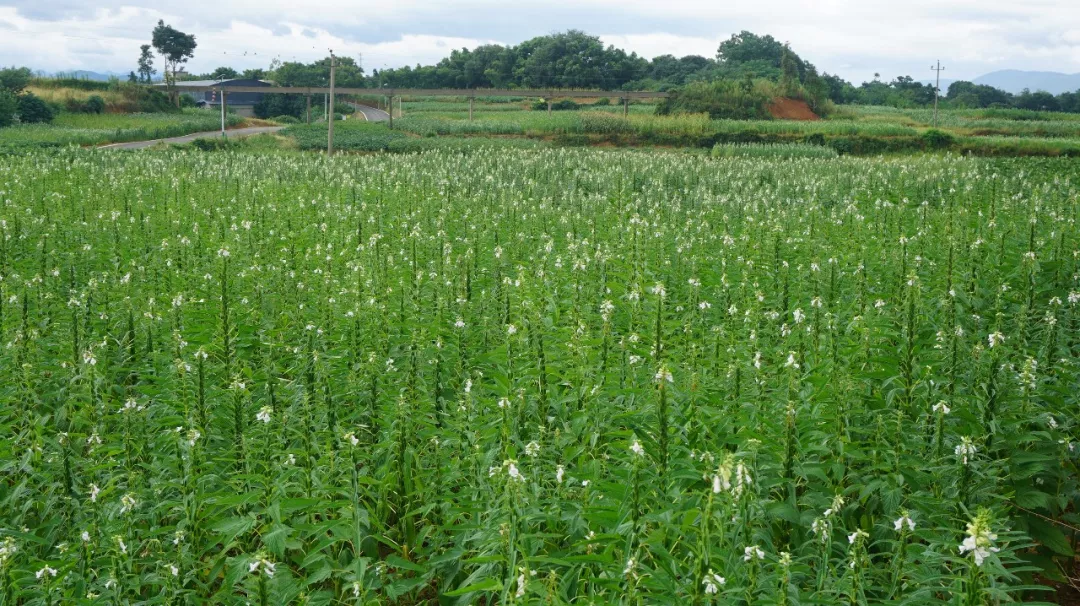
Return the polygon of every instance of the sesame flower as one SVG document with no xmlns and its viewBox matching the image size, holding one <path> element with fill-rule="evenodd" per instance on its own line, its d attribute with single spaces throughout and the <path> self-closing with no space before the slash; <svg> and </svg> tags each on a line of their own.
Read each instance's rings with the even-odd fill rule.
<svg viewBox="0 0 1080 606">
<path fill-rule="evenodd" d="M 976 565 L 981 567 L 988 555 L 1001 551 L 992 544 L 997 539 L 997 535 L 990 530 L 991 520 L 987 511 L 983 510 L 968 524 L 966 530 L 967 536 L 958 548 L 961 554 L 971 552 Z"/>
<path fill-rule="evenodd" d="M 894 521 L 894 531 L 901 532 L 906 527 L 907 531 L 913 531 L 915 528 L 915 523 L 908 514 L 906 511 L 899 518 Z"/>
<path fill-rule="evenodd" d="M 271 422 L 272 408 L 269 406 L 263 406 L 256 415 L 256 419 L 261 422 L 265 424 L 269 424 Z"/>
<path fill-rule="evenodd" d="M 718 593 L 720 587 L 726 585 L 726 579 L 723 577 L 715 573 L 710 569 L 706 575 L 702 582 L 704 586 L 705 593 L 709 595 L 714 595 Z"/>
<path fill-rule="evenodd" d="M 763 560 L 765 556 L 764 552 L 758 545 L 751 545 L 744 548 L 744 556 L 743 558 L 745 562 L 750 562 L 753 560 Z"/>
</svg>

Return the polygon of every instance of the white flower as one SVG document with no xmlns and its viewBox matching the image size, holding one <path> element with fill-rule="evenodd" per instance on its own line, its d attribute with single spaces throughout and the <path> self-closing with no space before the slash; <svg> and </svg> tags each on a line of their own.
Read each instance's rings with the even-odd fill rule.
<svg viewBox="0 0 1080 606">
<path fill-rule="evenodd" d="M 201 433 L 196 429 L 192 428 L 193 429 L 188 430 L 187 435 L 185 440 L 189 447 L 193 447 L 199 439 L 201 437 Z"/>
<path fill-rule="evenodd" d="M 454 323 L 454 327 L 460 329 L 465 328 L 466 325 L 463 319 L 464 318 L 458 317 Z"/>
<path fill-rule="evenodd" d="M 635 439 L 633 443 L 631 444 L 630 449 L 635 455 L 639 456 L 643 456 L 645 452 L 642 446 L 639 441 Z"/>
<path fill-rule="evenodd" d="M 122 496 L 121 499 L 122 506 L 119 513 L 123 514 L 132 510 L 136 505 L 136 501 L 131 493 L 129 493 Z"/>
<path fill-rule="evenodd" d="M 515 593 L 515 598 L 520 598 L 524 596 L 526 584 L 525 576 L 522 572 L 517 578 L 517 589 Z"/>
<path fill-rule="evenodd" d="M 508 325 L 507 326 L 507 333 L 508 335 L 512 335 L 516 334 L 518 330 L 516 326 L 514 324 L 510 324 Z"/>
<path fill-rule="evenodd" d="M 870 535 L 861 529 L 856 529 L 853 533 L 849 534 L 848 537 L 849 544 L 853 544 L 861 538 L 866 538 Z"/>
<path fill-rule="evenodd" d="M 96 502 L 97 498 L 100 493 L 100 488 L 95 484 L 91 484 L 90 489 L 90 495 L 89 495 L 91 502 Z"/>
<path fill-rule="evenodd" d="M 874 305 L 875 309 L 880 309 L 884 307 L 885 306 L 885 302 L 883 300 L 879 299 L 875 301 Z"/>
<path fill-rule="evenodd" d="M 349 432 L 344 434 L 343 439 L 353 446 L 357 446 L 360 441 L 356 436 L 354 432 Z"/>
<path fill-rule="evenodd" d="M 57 570 L 46 565 L 35 573 L 36 578 L 40 580 L 44 577 L 56 577 L 58 573 Z"/>
<path fill-rule="evenodd" d="M 176 578 L 179 574 L 179 568 L 175 565 L 170 563 L 169 567 L 170 573 Z"/>
<path fill-rule="evenodd" d="M 91 539 L 89 532 L 84 530 L 81 534 L 81 538 L 83 542 L 89 542 Z"/>
<path fill-rule="evenodd" d="M 273 577 L 275 573 L 276 564 L 263 557 L 259 557 L 249 564 L 249 574 L 259 574 L 260 572 L 269 578 Z"/>
<path fill-rule="evenodd" d="M 656 295 L 662 299 L 662 298 L 666 297 L 666 290 L 663 283 L 657 282 L 654 286 L 649 289 L 651 293 Z"/>
<path fill-rule="evenodd" d="M 813 520 L 812 527 L 812 534 L 820 538 L 823 543 L 827 542 L 830 529 L 829 521 L 828 523 L 827 519 L 820 518 Z"/>
<path fill-rule="evenodd" d="M 540 449 L 540 445 L 535 441 L 531 441 L 526 445 L 525 450 L 526 455 L 532 457 L 536 457 L 539 453 Z"/>
<path fill-rule="evenodd" d="M 557 482 L 561 484 L 564 478 L 565 470 L 563 465 L 558 465 L 556 469 L 556 476 Z"/>
<path fill-rule="evenodd" d="M 673 377 L 671 373 L 666 366 L 661 366 L 657 372 L 654 377 L 655 381 L 662 384 L 665 380 L 669 383 L 673 383 Z"/>
<path fill-rule="evenodd" d="M 894 521 L 894 530 L 899 532 L 906 526 L 908 531 L 913 531 L 915 528 L 915 523 L 906 512 L 903 515 Z"/>
<path fill-rule="evenodd" d="M 763 550 L 758 545 L 752 545 L 744 548 L 744 561 L 749 562 L 754 559 L 759 560 L 763 560 L 765 555 Z"/>
<path fill-rule="evenodd" d="M 973 456 L 977 453 L 977 449 L 970 437 L 961 437 L 961 443 L 956 446 L 954 450 L 955 455 L 962 458 L 962 464 L 967 465 L 969 462 L 969 458 Z"/>
<path fill-rule="evenodd" d="M 720 587 L 726 585 L 726 579 L 715 573 L 710 569 L 703 580 L 703 584 L 705 588 L 705 593 L 709 595 L 714 595 L 718 593 Z"/>
<path fill-rule="evenodd" d="M 962 554 L 970 551 L 973 555 L 976 566 L 981 566 L 988 555 L 1001 551 L 992 544 L 997 539 L 997 535 L 990 530 L 988 516 L 981 514 L 967 525 L 967 536 L 959 547 L 959 552 Z"/>
<path fill-rule="evenodd" d="M 267 424 L 271 422 L 272 407 L 268 406 L 263 406 L 256 415 L 256 420 Z"/>
<path fill-rule="evenodd" d="M 229 250 L 225 248 L 220 248 L 218 251 L 218 256 L 223 258 L 227 258 L 231 255 L 230 254 Z"/>
<path fill-rule="evenodd" d="M 624 575 L 633 574 L 636 564 L 634 558 L 629 558 L 625 566 L 623 573 Z"/>
<path fill-rule="evenodd" d="M 794 310 L 793 315 L 794 323 L 798 324 L 803 322 L 805 318 L 805 315 L 801 308 Z"/>
<path fill-rule="evenodd" d="M 935 413 L 939 413 L 943 415 L 947 415 L 952 411 L 945 401 L 941 401 L 933 406 L 933 410 Z"/>
<path fill-rule="evenodd" d="M 995 332 L 988 335 L 988 347 L 991 348 L 1005 340 L 1005 336 L 999 332 Z"/>
</svg>

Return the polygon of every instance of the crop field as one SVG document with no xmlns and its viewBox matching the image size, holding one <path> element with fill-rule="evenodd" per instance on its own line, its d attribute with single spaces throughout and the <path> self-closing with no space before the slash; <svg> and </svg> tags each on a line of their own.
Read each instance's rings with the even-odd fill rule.
<svg viewBox="0 0 1080 606">
<path fill-rule="evenodd" d="M 984 604 L 1055 599 L 1046 585 L 1070 573 L 1076 528 L 1080 300 L 1079 165 L 1062 159 L 720 157 L 656 152 L 483 148 L 396 155 L 325 156 L 167 150 L 132 153 L 69 149 L 0 156 L 0 604 Z"/>
</svg>

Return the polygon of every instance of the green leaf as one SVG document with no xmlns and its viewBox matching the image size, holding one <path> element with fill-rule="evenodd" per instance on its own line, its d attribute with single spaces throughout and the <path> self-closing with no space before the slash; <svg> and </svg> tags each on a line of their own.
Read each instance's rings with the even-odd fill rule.
<svg viewBox="0 0 1080 606">
<path fill-rule="evenodd" d="M 461 596 L 476 592 L 485 591 L 501 591 L 503 587 L 500 581 L 496 579 L 490 578 L 483 581 L 476 583 L 442 594 L 447 597 L 454 597 Z"/>
</svg>

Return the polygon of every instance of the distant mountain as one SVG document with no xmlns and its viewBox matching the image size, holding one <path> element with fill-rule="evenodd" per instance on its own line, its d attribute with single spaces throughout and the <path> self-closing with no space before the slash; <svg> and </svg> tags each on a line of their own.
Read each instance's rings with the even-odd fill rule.
<svg viewBox="0 0 1080 606">
<path fill-rule="evenodd" d="M 973 83 L 989 85 L 1016 94 L 1026 88 L 1034 92 L 1041 90 L 1056 95 L 1066 92 L 1074 92 L 1080 89 L 1080 74 L 1068 74 L 1057 72 L 1029 71 L 1020 70 L 998 70 L 973 79 Z"/>
</svg>

